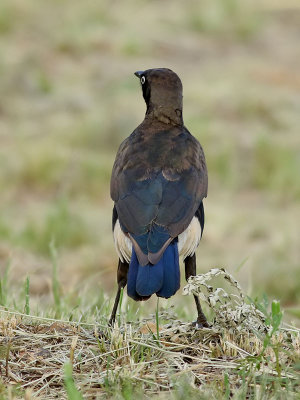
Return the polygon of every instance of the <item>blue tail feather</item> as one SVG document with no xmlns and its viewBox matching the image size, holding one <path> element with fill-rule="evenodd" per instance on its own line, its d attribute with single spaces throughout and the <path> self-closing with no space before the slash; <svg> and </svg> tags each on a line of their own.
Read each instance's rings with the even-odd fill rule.
<svg viewBox="0 0 300 400">
<path fill-rule="evenodd" d="M 145 266 L 140 266 L 135 252 L 133 248 L 128 274 L 127 289 L 128 295 L 134 299 L 139 300 L 143 297 L 150 296 L 155 293 L 160 297 L 168 298 L 175 294 L 180 286 L 180 280 L 179 259 L 177 242 L 173 242 L 168 246 L 159 262 L 155 265 L 149 264 Z"/>
<path fill-rule="evenodd" d="M 138 260 L 133 247 L 132 249 L 132 254 L 127 277 L 127 294 L 132 298 L 137 301 L 140 300 L 140 297 L 136 290 L 136 282 L 138 271 L 139 265 Z"/>
<path fill-rule="evenodd" d="M 164 271 L 163 284 L 160 290 L 156 292 L 157 296 L 161 297 L 168 298 L 175 294 L 178 289 L 179 289 L 180 285 L 180 277 L 179 258 L 177 242 L 169 245 L 165 251 L 163 257 L 164 267 Z"/>
<path fill-rule="evenodd" d="M 162 259 L 156 265 L 152 265 L 148 264 L 145 266 L 139 266 L 138 271 L 136 282 L 136 290 L 139 295 L 144 296 L 150 296 L 154 293 L 160 290 L 163 284 L 164 272 Z"/>
</svg>

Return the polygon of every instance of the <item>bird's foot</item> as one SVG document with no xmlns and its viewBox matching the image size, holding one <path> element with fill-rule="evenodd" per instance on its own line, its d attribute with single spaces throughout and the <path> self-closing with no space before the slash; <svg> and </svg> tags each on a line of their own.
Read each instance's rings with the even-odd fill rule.
<svg viewBox="0 0 300 400">
<path fill-rule="evenodd" d="M 196 329 L 211 328 L 211 327 L 207 321 L 206 318 L 197 318 L 197 320 L 192 322 L 192 326 Z"/>
</svg>

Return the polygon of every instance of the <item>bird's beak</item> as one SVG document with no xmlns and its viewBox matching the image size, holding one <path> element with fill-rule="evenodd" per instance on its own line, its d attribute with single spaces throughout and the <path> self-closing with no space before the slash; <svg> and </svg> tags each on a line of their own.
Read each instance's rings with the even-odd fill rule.
<svg viewBox="0 0 300 400">
<path fill-rule="evenodd" d="M 133 74 L 139 78 L 143 75 L 144 71 L 137 71 Z"/>
</svg>

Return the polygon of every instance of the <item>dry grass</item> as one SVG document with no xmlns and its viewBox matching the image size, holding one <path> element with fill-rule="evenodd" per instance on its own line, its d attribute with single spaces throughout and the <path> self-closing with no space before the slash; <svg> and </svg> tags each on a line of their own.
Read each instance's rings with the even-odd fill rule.
<svg viewBox="0 0 300 400">
<path fill-rule="evenodd" d="M 10 261 L 10 278 L 17 285 L 30 274 L 31 299 L 47 307 L 51 300 L 49 243 L 54 237 L 59 251 L 60 279 L 64 290 L 68 292 L 83 282 L 97 292 L 99 285 L 111 293 L 114 285 L 117 259 L 111 234 L 111 217 L 112 203 L 109 196 L 109 182 L 112 165 L 119 144 L 142 120 L 145 108 L 138 82 L 133 75 L 134 70 L 158 66 L 173 68 L 182 79 L 184 90 L 184 118 L 186 125 L 202 144 L 205 150 L 209 173 L 209 195 L 205 203 L 206 217 L 205 233 L 198 254 L 200 272 L 220 264 L 232 272 L 246 257 L 247 262 L 238 278 L 244 288 L 253 296 L 263 293 L 280 300 L 286 306 L 298 307 L 300 296 L 298 228 L 300 188 L 298 176 L 299 166 L 299 6 L 292 10 L 293 0 L 279 9 L 271 7 L 272 1 L 263 2 L 232 0 L 179 0 L 153 1 L 131 0 L 124 2 L 63 0 L 59 2 L 2 0 L 0 6 L 1 90 L 0 109 L 0 208 L 5 211 L 0 214 L 0 270 Z"/>
<path fill-rule="evenodd" d="M 182 399 L 181 393 L 188 391 L 190 398 L 199 398 L 199 387 L 205 396 L 212 395 L 216 398 L 254 398 L 261 395 L 265 399 L 277 398 L 296 399 L 296 392 L 299 387 L 299 377 L 296 364 L 300 357 L 300 329 L 279 325 L 281 321 L 281 309 L 274 309 L 270 315 L 264 315 L 251 302 L 252 326 L 243 324 L 245 317 L 244 313 L 234 313 L 235 324 L 230 324 L 233 314 L 227 313 L 227 319 L 216 311 L 216 304 L 223 304 L 226 297 L 227 308 L 233 312 L 235 294 L 215 289 L 212 302 L 212 290 L 202 296 L 215 310 L 213 328 L 197 329 L 191 324 L 183 323 L 173 317 L 172 312 L 166 311 L 158 315 L 160 321 L 169 320 L 167 324 L 160 323 L 158 335 L 154 317 L 131 323 L 122 322 L 111 329 L 106 325 L 64 321 L 31 316 L 1 308 L 1 340 L 0 349 L 2 357 L 1 369 L 2 381 L 1 392 L 5 392 L 4 386 L 8 388 L 11 398 L 45 398 L 49 399 L 66 398 L 73 399 L 120 398 L 131 399 L 169 396 Z M 223 270 L 214 269 L 209 273 L 192 278 L 186 288 L 186 292 L 197 287 L 197 280 L 212 288 L 217 271 L 238 290 L 239 304 L 246 311 L 247 303 L 237 283 Z M 253 322 L 256 317 L 259 326 Z"/>
</svg>

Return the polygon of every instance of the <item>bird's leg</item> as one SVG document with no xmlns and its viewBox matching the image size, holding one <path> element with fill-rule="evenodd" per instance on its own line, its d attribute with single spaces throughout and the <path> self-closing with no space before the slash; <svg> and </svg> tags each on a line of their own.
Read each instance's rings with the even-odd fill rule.
<svg viewBox="0 0 300 400">
<path fill-rule="evenodd" d="M 194 255 L 186 257 L 184 261 L 185 265 L 185 275 L 187 281 L 190 276 L 195 276 L 196 274 L 196 256 L 194 253 Z M 209 327 L 209 325 L 205 316 L 202 310 L 199 298 L 196 294 L 194 297 L 197 309 L 198 316 L 196 322 L 195 320 L 195 325 L 200 328 L 205 327 Z"/>
<path fill-rule="evenodd" d="M 115 300 L 110 319 L 108 324 L 109 326 L 113 326 L 115 321 L 116 314 L 119 303 L 121 291 L 121 289 L 125 287 L 127 283 L 127 275 L 129 267 L 129 264 L 126 262 L 122 262 L 120 259 L 119 261 L 117 275 L 118 289 Z"/>
</svg>

